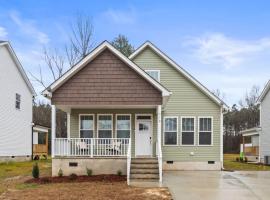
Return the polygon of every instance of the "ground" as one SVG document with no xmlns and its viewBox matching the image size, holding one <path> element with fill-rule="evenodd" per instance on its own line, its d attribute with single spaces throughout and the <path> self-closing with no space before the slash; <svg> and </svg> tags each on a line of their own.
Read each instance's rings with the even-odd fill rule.
<svg viewBox="0 0 270 200">
<path fill-rule="evenodd" d="M 240 171 L 266 171 L 270 170 L 270 166 L 258 165 L 259 164 L 249 163 L 236 162 L 236 157 L 239 157 L 239 154 L 224 154 L 224 166 L 225 170 Z"/>
<path fill-rule="evenodd" d="M 108 182 L 95 182 L 73 183 L 68 183 L 46 184 L 40 185 L 23 183 L 31 178 L 32 167 L 35 162 L 31 162 L 5 163 L 0 163 L 0 199 L 38 199 L 77 199 L 75 200 L 86 199 L 96 200 L 103 199 L 132 199 L 130 200 L 153 199 L 171 199 L 170 191 L 166 188 L 157 188 L 159 187 L 145 188 L 133 187 L 127 186 L 126 182 L 116 182 L 112 183 Z M 41 176 L 50 176 L 51 172 L 51 160 L 43 160 L 38 162 L 41 174 Z"/>
</svg>

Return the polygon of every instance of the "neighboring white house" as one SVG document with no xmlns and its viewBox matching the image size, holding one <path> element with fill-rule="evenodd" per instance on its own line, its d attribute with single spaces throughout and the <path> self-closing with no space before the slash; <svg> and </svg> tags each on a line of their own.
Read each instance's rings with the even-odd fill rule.
<svg viewBox="0 0 270 200">
<path fill-rule="evenodd" d="M 0 101 L 0 161 L 13 159 L 20 160 L 30 159 L 32 152 L 32 106 L 33 98 L 36 94 L 25 72 L 9 42 L 4 41 L 0 41 L 0 92 L 1 96 Z"/>
</svg>

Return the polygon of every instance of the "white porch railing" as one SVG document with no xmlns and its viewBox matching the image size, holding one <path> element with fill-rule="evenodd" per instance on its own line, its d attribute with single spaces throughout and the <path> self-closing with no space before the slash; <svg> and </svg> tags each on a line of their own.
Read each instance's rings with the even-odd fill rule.
<svg viewBox="0 0 270 200">
<path fill-rule="evenodd" d="M 159 180 L 161 184 L 162 182 L 162 153 L 161 146 L 158 141 L 156 144 L 156 150 L 157 154 L 156 152 L 158 158 L 159 172 Z"/>
<path fill-rule="evenodd" d="M 129 186 L 130 182 L 130 173 L 131 159 L 131 139 L 129 139 L 129 144 L 127 154 L 127 183 Z"/>
<path fill-rule="evenodd" d="M 80 156 L 101 157 L 117 157 L 121 156 L 123 157 L 127 156 L 129 147 L 130 139 L 128 138 L 69 138 L 71 139 L 65 138 L 55 138 L 54 141 L 54 155 L 57 156 L 72 156 L 76 157 Z"/>
</svg>

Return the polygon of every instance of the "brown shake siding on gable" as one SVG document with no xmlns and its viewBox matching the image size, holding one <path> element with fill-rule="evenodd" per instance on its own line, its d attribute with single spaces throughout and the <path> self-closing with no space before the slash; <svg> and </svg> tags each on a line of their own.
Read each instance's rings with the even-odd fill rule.
<svg viewBox="0 0 270 200">
<path fill-rule="evenodd" d="M 57 105 L 158 105 L 162 104 L 162 95 L 160 91 L 153 86 L 136 72 L 128 66 L 111 52 L 107 49 L 105 50 L 67 81 L 52 94 L 52 104 Z"/>
</svg>

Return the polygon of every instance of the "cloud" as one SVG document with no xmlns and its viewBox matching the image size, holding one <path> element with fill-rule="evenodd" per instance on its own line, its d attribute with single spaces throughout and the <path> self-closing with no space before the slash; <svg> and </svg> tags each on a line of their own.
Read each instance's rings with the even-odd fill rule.
<svg viewBox="0 0 270 200">
<path fill-rule="evenodd" d="M 120 10 L 108 9 L 110 10 L 105 11 L 103 14 L 106 18 L 112 21 L 117 24 L 133 24 L 136 20 L 136 13 L 134 9 L 128 9 L 124 11 Z"/>
<path fill-rule="evenodd" d="M 18 12 L 14 11 L 11 11 L 9 15 L 11 19 L 20 29 L 23 33 L 28 35 L 36 39 L 39 43 L 43 44 L 47 44 L 49 42 L 49 38 L 47 34 L 46 34 L 41 31 L 36 27 L 35 22 L 34 20 L 25 19 L 21 18 Z"/>
<path fill-rule="evenodd" d="M 244 40 L 236 39 L 228 37 L 221 33 L 212 33 L 210 34 L 205 34 L 201 36 L 197 37 L 189 38 L 184 42 L 185 46 L 191 46 L 192 48 L 193 56 L 197 57 L 202 63 L 207 64 L 218 64 L 223 66 L 228 69 L 238 66 L 244 63 L 249 61 L 254 58 L 258 55 L 264 53 L 269 53 L 270 49 L 270 37 L 263 38 L 256 40 Z"/>
<path fill-rule="evenodd" d="M 8 34 L 7 30 L 3 27 L 0 26 L 0 40 L 2 38 L 3 39 L 4 37 L 5 39 Z"/>
</svg>

